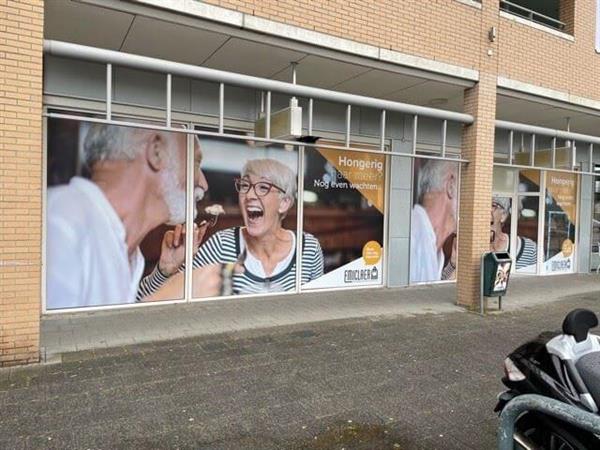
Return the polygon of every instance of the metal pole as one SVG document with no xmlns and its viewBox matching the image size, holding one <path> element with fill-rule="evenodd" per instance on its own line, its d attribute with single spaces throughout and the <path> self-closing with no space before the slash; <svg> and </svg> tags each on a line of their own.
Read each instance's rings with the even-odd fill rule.
<svg viewBox="0 0 600 450">
<path fill-rule="evenodd" d="M 292 84 L 295 85 L 297 84 L 297 62 L 293 62 L 291 63 L 292 69 Z"/>
<path fill-rule="evenodd" d="M 166 85 L 166 126 L 169 127 L 171 126 L 172 96 L 172 78 L 171 74 L 167 74 Z"/>
<path fill-rule="evenodd" d="M 224 132 L 224 83 L 220 83 L 219 86 L 219 120 L 218 124 L 219 134 L 223 134 Z"/>
<path fill-rule="evenodd" d="M 347 105 L 346 114 L 346 119 L 345 142 L 346 148 L 350 146 L 351 123 L 351 105 Z"/>
<path fill-rule="evenodd" d="M 483 294 L 484 292 L 484 279 L 483 275 L 484 267 L 484 262 L 485 254 L 481 256 L 480 265 L 480 275 L 479 273 L 480 279 L 480 315 L 484 316 L 485 314 L 485 298 Z"/>
<path fill-rule="evenodd" d="M 594 148 L 593 144 L 590 143 L 589 146 L 589 154 L 588 156 L 589 160 L 588 171 L 591 172 L 593 171 L 593 148 Z"/>
<path fill-rule="evenodd" d="M 185 260 L 184 285 L 184 297 L 188 302 L 193 296 L 192 274 L 194 253 L 193 252 L 193 239 L 190 238 L 185 240 Z M 195 171 L 201 169 L 198 167 L 194 167 L 194 153 L 196 140 L 193 134 L 186 134 L 187 150 L 186 154 L 187 160 L 186 170 L 187 174 L 186 183 L 186 188 L 188 193 L 194 192 L 194 185 Z M 184 226 L 186 231 L 186 237 L 193 237 L 194 224 L 195 195 L 186 195 L 186 222 Z M 194 126 L 190 124 L 190 129 Z"/>
<path fill-rule="evenodd" d="M 510 129 L 509 136 L 509 159 L 508 164 L 512 164 L 513 162 L 513 154 L 514 150 L 513 146 L 514 132 L 511 130 Z"/>
<path fill-rule="evenodd" d="M 445 119 L 462 123 L 470 124 L 474 122 L 473 115 L 420 106 L 335 91 L 303 85 L 294 85 L 290 83 L 229 72 L 155 58 L 52 40 L 44 40 L 44 53 L 60 56 L 103 63 L 111 63 L 115 65 L 134 68 L 162 73 L 170 73 L 176 76 L 198 79 L 259 90 L 277 92 L 307 98 L 316 98 L 320 100 L 365 107 L 379 110 L 383 109 L 412 115 L 416 114 L 439 119 Z"/>
<path fill-rule="evenodd" d="M 311 98 L 309 99 L 308 110 L 308 135 L 312 137 L 313 131 L 313 99 Z"/>
<path fill-rule="evenodd" d="M 261 91 L 260 96 L 260 110 L 261 118 L 263 114 L 264 116 L 265 102 L 264 95 L 264 91 Z"/>
<path fill-rule="evenodd" d="M 574 170 L 576 166 L 576 143 L 574 139 L 571 144 L 571 169 Z"/>
<path fill-rule="evenodd" d="M 270 140 L 271 136 L 271 91 L 267 91 L 266 96 L 266 106 L 265 127 L 265 138 Z"/>
<path fill-rule="evenodd" d="M 535 151 L 536 139 L 536 135 L 534 134 L 532 134 L 531 139 L 531 149 L 530 160 L 530 164 L 532 167 L 535 166 Z"/>
<path fill-rule="evenodd" d="M 556 166 L 556 145 L 557 139 L 558 138 L 554 137 L 552 139 L 552 168 L 554 169 Z"/>
<path fill-rule="evenodd" d="M 418 120 L 418 115 L 414 115 L 413 119 L 412 138 L 412 154 L 415 155 L 417 151 L 417 140 Z"/>
<path fill-rule="evenodd" d="M 386 111 L 382 109 L 381 113 L 380 124 L 380 147 L 381 151 L 385 151 L 385 142 L 386 122 Z"/>
<path fill-rule="evenodd" d="M 555 418 L 572 425 L 582 430 L 597 434 L 600 434 L 600 416 L 595 414 L 554 399 L 535 394 L 521 395 L 510 401 L 505 407 L 500 416 L 500 424 L 498 434 L 498 450 L 514 450 L 514 445 L 515 423 L 521 414 L 530 411 L 536 411 Z"/>
<path fill-rule="evenodd" d="M 514 122 L 496 120 L 495 125 L 497 129 L 513 130 L 514 131 L 523 133 L 527 133 L 557 138 L 567 140 L 575 140 L 589 143 L 600 144 L 600 137 L 596 136 L 581 134 L 563 130 L 553 129 Z"/>
<path fill-rule="evenodd" d="M 441 156 L 444 157 L 446 156 L 447 134 L 447 124 L 449 123 L 445 119 L 442 123 L 442 130 L 441 151 Z"/>
<path fill-rule="evenodd" d="M 106 66 L 106 119 L 111 121 L 112 115 L 112 64 L 108 63 Z"/>
</svg>

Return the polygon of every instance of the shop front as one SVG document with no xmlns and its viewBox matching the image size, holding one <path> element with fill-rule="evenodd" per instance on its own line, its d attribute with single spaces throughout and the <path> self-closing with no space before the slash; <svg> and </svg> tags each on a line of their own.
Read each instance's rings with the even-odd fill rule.
<svg viewBox="0 0 600 450">
<path fill-rule="evenodd" d="M 460 163 L 455 153 L 448 159 L 431 158 L 431 150 L 420 150 L 418 157 L 397 155 L 388 150 L 397 140 L 389 139 L 385 148 L 361 142 L 345 148 L 342 141 L 314 138 L 312 143 L 279 143 L 253 137 L 251 130 L 212 128 L 205 123 L 175 122 L 167 129 L 147 117 L 115 116 L 110 120 L 82 111 L 48 108 L 45 121 L 46 162 L 45 229 L 45 313 L 92 308 L 272 295 L 347 288 L 379 288 L 389 286 L 452 281 L 456 279 L 457 224 Z M 408 243 L 403 253 L 393 246 L 398 238 Z M 390 256 L 404 259 L 408 264 L 390 262 Z"/>
<path fill-rule="evenodd" d="M 577 174 L 547 170 L 527 169 L 514 169 L 503 167 L 495 167 L 494 172 L 491 217 L 490 251 L 507 251 L 515 262 L 513 271 L 517 273 L 542 275 L 572 273 L 577 272 L 576 253 L 577 247 L 579 178 Z"/>
</svg>

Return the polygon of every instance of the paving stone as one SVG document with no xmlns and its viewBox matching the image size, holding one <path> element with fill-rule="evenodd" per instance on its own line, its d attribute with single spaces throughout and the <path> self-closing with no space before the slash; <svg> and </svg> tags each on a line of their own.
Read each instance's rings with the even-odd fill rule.
<svg viewBox="0 0 600 450">
<path fill-rule="evenodd" d="M 484 318 L 459 311 L 429 315 L 358 318 L 198 337 L 70 353 L 61 364 L 0 370 L 0 448 L 122 449 L 288 449 L 317 450 L 345 448 L 359 450 L 416 449 L 494 449 L 498 419 L 493 412 L 497 393 L 501 390 L 502 362 L 508 352 L 545 328 L 558 328 L 567 310 L 583 306 L 598 311 L 596 295 L 587 295 Z"/>
</svg>

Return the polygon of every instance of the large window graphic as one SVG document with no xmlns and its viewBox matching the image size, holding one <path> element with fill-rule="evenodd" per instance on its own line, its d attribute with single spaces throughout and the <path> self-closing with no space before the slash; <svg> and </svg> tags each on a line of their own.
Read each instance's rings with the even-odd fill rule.
<svg viewBox="0 0 600 450">
<path fill-rule="evenodd" d="M 173 258 L 182 258 L 185 239 L 184 233 L 186 218 L 186 172 L 187 138 L 186 134 L 120 126 L 51 119 L 48 122 L 48 137 L 46 281 L 46 308 L 53 309 L 126 304 L 149 300 L 140 291 L 139 280 L 157 266 L 162 247 L 170 247 Z M 195 181 L 195 196 L 202 197 L 207 187 L 203 176 L 198 176 Z M 171 296 L 169 300 L 182 298 L 183 282 L 180 282 L 179 294 Z M 202 155 L 197 141 L 194 150 L 198 161 Z"/>
<path fill-rule="evenodd" d="M 383 248 L 386 157 L 381 154 L 331 149 L 318 147 L 319 148 L 305 148 L 304 170 L 304 181 L 303 226 L 306 238 L 318 240 L 324 256 L 323 265 L 324 275 L 305 284 L 305 288 L 319 288 L 372 285 L 381 285 L 383 278 Z"/>
<path fill-rule="evenodd" d="M 414 186 L 413 205 L 411 215 L 410 254 L 410 283 L 416 283 L 455 279 L 456 275 L 457 240 L 458 197 L 459 189 L 459 163 L 449 161 L 437 160 L 415 159 L 414 164 Z"/>
<path fill-rule="evenodd" d="M 546 172 L 545 212 L 544 243 L 544 272 L 549 273 L 557 273 L 572 272 L 574 268 L 575 239 L 577 220 L 577 197 L 578 179 L 576 174 L 557 172 Z"/>
<path fill-rule="evenodd" d="M 196 177 L 201 171 L 208 187 L 207 195 L 197 204 L 198 216 L 195 222 L 199 235 L 193 249 L 192 298 L 296 291 L 297 253 L 296 211 L 298 154 L 295 149 L 287 150 L 279 146 L 263 146 L 250 141 L 237 141 L 201 136 L 200 142 L 203 158 L 200 168 L 196 167 Z M 303 268 L 300 278 L 303 284 L 321 275 L 323 258 L 319 243 L 313 236 L 304 234 L 300 245 Z M 153 272 L 146 282 L 153 287 L 152 297 L 158 299 L 171 298 L 180 286 L 183 275 L 183 266 L 175 274 L 163 274 L 161 270 Z"/>
</svg>

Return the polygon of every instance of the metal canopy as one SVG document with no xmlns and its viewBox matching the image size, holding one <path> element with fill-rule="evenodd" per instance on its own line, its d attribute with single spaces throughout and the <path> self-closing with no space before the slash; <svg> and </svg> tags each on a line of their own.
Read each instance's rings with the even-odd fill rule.
<svg viewBox="0 0 600 450">
<path fill-rule="evenodd" d="M 133 68 L 197 79 L 260 90 L 268 92 L 277 92 L 294 96 L 378 109 L 453 121 L 470 125 L 474 120 L 471 115 L 462 113 L 403 103 L 312 87 L 294 84 L 208 68 L 166 60 L 58 41 L 44 40 L 44 52 L 51 55 L 91 61 L 100 63 Z"/>
<path fill-rule="evenodd" d="M 508 163 L 503 163 L 495 162 L 494 165 L 501 166 L 530 169 L 530 168 L 551 170 L 597 176 L 598 172 L 594 172 L 594 145 L 600 145 L 600 137 L 556 129 L 500 120 L 496 120 L 495 125 L 496 129 L 509 131 L 509 144 Z M 513 163 L 513 137 L 515 132 L 531 135 L 530 156 L 530 165 L 521 165 Z M 551 166 L 535 166 L 535 139 L 536 135 L 545 136 L 552 138 L 552 149 Z M 557 139 L 565 140 L 570 148 L 571 156 L 571 169 L 556 168 L 556 147 Z M 577 143 L 585 144 L 587 156 L 587 170 L 577 166 L 576 155 Z"/>
</svg>

